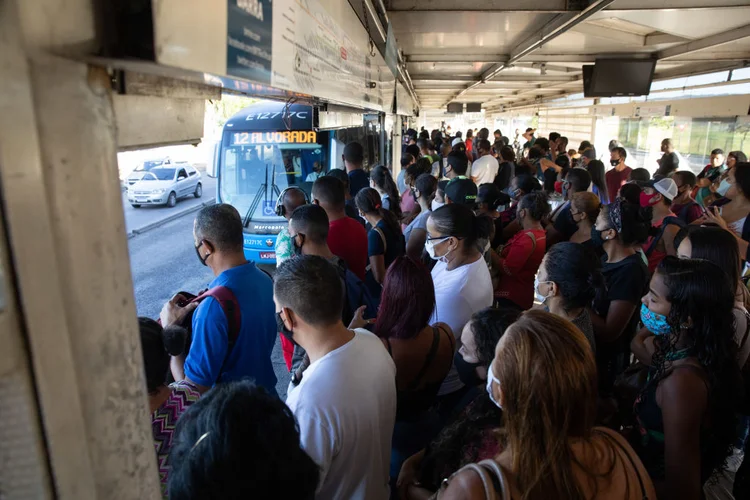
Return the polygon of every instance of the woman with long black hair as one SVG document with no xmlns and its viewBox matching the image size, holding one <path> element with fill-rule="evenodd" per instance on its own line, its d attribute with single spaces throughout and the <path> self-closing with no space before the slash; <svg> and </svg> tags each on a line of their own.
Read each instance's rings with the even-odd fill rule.
<svg viewBox="0 0 750 500">
<path fill-rule="evenodd" d="M 633 351 L 640 360 L 651 365 L 648 382 L 641 392 L 634 407 L 638 428 L 631 441 L 654 481 L 660 499 L 698 499 L 702 497 L 704 484 L 715 471 L 722 469 L 736 439 L 736 412 L 742 395 L 739 369 L 736 362 L 737 347 L 733 339 L 733 289 L 726 274 L 716 264 L 700 259 L 679 259 L 669 255 L 660 264 L 650 283 L 649 292 L 643 297 L 640 318 L 650 335 L 639 334 L 633 341 Z"/>
<path fill-rule="evenodd" d="M 357 193 L 355 202 L 362 217 L 370 224 L 371 228 L 368 233 L 368 260 L 366 282 L 376 289 L 375 283 L 382 284 L 384 280 L 387 269 L 394 260 L 405 253 L 405 246 L 400 224 L 393 212 L 384 208 L 380 196 L 376 190 L 371 188 L 366 188 Z"/>
<path fill-rule="evenodd" d="M 602 204 L 606 205 L 610 203 L 605 177 L 605 170 L 604 163 L 599 160 L 591 160 L 586 168 L 591 176 L 592 184 L 592 192 L 598 196 Z"/>
<path fill-rule="evenodd" d="M 400 220 L 402 216 L 402 212 L 400 206 L 401 200 L 398 188 L 388 168 L 378 164 L 370 173 L 370 187 L 376 190 L 380 196 L 382 201 L 382 205 L 385 210 L 389 210 Z"/>
</svg>

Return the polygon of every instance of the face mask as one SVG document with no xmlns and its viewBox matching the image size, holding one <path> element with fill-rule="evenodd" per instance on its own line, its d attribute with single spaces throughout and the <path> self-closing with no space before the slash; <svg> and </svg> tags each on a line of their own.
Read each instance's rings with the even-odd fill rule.
<svg viewBox="0 0 750 500">
<path fill-rule="evenodd" d="M 194 247 L 197 255 L 202 264 L 202 265 L 207 266 L 207 260 L 210 255 L 211 254 L 206 254 L 205 258 L 201 256 L 199 249 L 204 244 L 202 240 L 198 245 Z"/>
<path fill-rule="evenodd" d="M 452 251 L 450 250 L 442 256 L 437 256 L 435 252 L 435 245 L 447 240 L 451 236 L 446 236 L 446 237 L 434 239 L 435 240 L 427 240 L 425 244 L 425 248 L 427 252 L 431 259 L 436 260 L 443 262 L 447 262 L 446 256 Z"/>
<path fill-rule="evenodd" d="M 659 201 L 655 199 L 660 194 L 658 192 L 653 194 L 649 195 L 643 192 L 640 195 L 640 205 L 644 208 L 655 205 Z"/>
<path fill-rule="evenodd" d="M 641 321 L 648 330 L 655 335 L 667 335 L 671 333 L 671 328 L 667 322 L 666 316 L 652 312 L 645 304 L 642 304 L 640 313 Z"/>
<path fill-rule="evenodd" d="M 612 167 L 617 167 L 619 165 L 620 161 L 621 160 L 610 160 L 610 163 Z"/>
<path fill-rule="evenodd" d="M 302 247 L 304 244 L 304 234 L 298 233 L 298 234 L 291 238 L 292 244 L 293 255 L 296 257 L 297 256 L 301 256 L 302 254 Z M 298 246 L 296 242 L 296 237 L 299 236 L 302 242 L 300 246 Z"/>
<path fill-rule="evenodd" d="M 286 327 L 284 323 L 280 312 L 276 313 L 276 318 L 277 330 L 286 338 L 295 345 L 297 345 L 293 338 L 293 332 Z"/>
<path fill-rule="evenodd" d="M 472 363 L 465 361 L 460 352 L 456 352 L 454 356 L 454 364 L 461 382 L 468 386 L 473 387 L 481 384 L 482 382 L 476 372 L 476 368 L 482 364 L 480 362 Z"/>
<path fill-rule="evenodd" d="M 726 196 L 726 194 L 732 185 L 728 180 L 729 179 L 723 179 L 720 184 L 716 192 L 722 196 Z"/>
<path fill-rule="evenodd" d="M 431 210 L 434 211 L 444 206 L 444 203 L 437 202 L 436 200 L 433 200 L 431 204 Z"/>
<path fill-rule="evenodd" d="M 487 370 L 488 374 L 486 388 L 489 396 L 492 401 L 498 408 L 502 409 L 501 404 L 495 400 L 492 389 L 492 384 L 493 382 L 500 386 L 500 382 L 495 378 L 492 368 L 491 364 Z"/>
<path fill-rule="evenodd" d="M 552 296 L 552 289 L 547 296 L 542 295 L 539 291 L 539 285 L 542 283 L 553 283 L 549 281 L 541 282 L 535 277 L 534 289 L 535 295 L 536 300 L 542 304 L 546 303 L 546 300 Z"/>
<path fill-rule="evenodd" d="M 591 232 L 591 241 L 597 248 L 602 247 L 606 240 L 602 236 L 603 231 L 599 230 L 595 227 L 592 227 Z"/>
</svg>

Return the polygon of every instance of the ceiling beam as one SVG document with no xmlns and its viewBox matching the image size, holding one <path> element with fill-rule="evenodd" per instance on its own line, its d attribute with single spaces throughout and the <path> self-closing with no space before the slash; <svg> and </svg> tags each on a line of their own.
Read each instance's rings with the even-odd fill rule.
<svg viewBox="0 0 750 500">
<path fill-rule="evenodd" d="M 524 2 L 509 2 L 505 0 L 466 0 L 459 2 L 452 0 L 385 0 L 386 6 L 389 12 L 412 11 L 447 11 L 518 12 L 558 13 L 567 11 L 568 0 L 524 0 Z"/>
<path fill-rule="evenodd" d="M 747 61 L 741 62 L 706 62 L 698 64 L 682 66 L 656 72 L 654 76 L 654 80 L 662 80 L 692 76 L 742 68 L 750 65 L 750 55 Z"/>
<path fill-rule="evenodd" d="M 548 75 L 522 74 L 518 74 L 514 75 L 508 74 L 486 83 L 497 84 L 501 84 L 507 82 L 564 81 L 562 82 L 574 80 L 575 78 L 568 75 L 546 74 Z M 472 82 L 476 81 L 476 76 L 464 75 L 458 76 L 447 74 L 434 74 L 411 74 L 412 81 L 439 81 L 462 82 Z"/>
<path fill-rule="evenodd" d="M 750 37 L 750 25 L 747 25 L 733 29 L 719 32 L 720 33 L 679 45 L 657 52 L 656 56 L 659 60 L 675 58 L 703 50 L 708 49 L 742 39 Z"/>
<path fill-rule="evenodd" d="M 494 66 L 481 75 L 480 79 L 459 92 L 454 98 L 458 98 L 469 90 L 491 79 L 508 66 L 537 50 L 547 43 L 571 29 L 612 4 L 616 0 L 593 0 L 587 8 L 582 11 L 575 13 L 558 14 L 555 18 L 512 50 L 508 62 Z"/>
<path fill-rule="evenodd" d="M 647 38 L 644 36 L 616 29 L 608 28 L 592 24 L 582 23 L 569 31 L 604 39 L 610 40 L 637 47 L 644 46 Z"/>
<path fill-rule="evenodd" d="M 645 40 L 645 46 L 652 46 L 661 44 L 676 43 L 683 43 L 688 41 L 688 39 L 679 36 L 666 33 L 656 33 L 652 34 L 646 35 Z"/>
<path fill-rule="evenodd" d="M 529 12 L 546 13 L 562 13 L 572 10 L 576 2 L 570 2 L 566 0 L 525 0 L 521 2 L 510 2 L 506 0 L 464 0 L 460 2 L 453 0 L 385 0 L 388 12 L 430 11 L 459 12 L 504 12 L 511 13 L 516 12 L 525 13 Z M 740 8 L 750 6 L 750 2 L 746 0 L 619 0 L 614 10 L 619 11 L 640 11 L 699 10 L 707 10 L 721 8 Z"/>
</svg>

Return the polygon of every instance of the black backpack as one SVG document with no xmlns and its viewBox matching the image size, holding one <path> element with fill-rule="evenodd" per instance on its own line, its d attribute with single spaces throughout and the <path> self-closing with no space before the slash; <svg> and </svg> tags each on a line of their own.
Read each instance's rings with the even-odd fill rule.
<svg viewBox="0 0 750 500">
<path fill-rule="evenodd" d="M 653 238 L 649 246 L 645 251 L 645 254 L 647 257 L 651 255 L 656 248 L 659 242 L 662 238 L 665 230 L 669 225 L 675 225 L 681 229 L 687 226 L 687 223 L 683 221 L 683 220 L 676 216 L 668 216 L 663 219 L 662 224 L 658 232 Z"/>
</svg>

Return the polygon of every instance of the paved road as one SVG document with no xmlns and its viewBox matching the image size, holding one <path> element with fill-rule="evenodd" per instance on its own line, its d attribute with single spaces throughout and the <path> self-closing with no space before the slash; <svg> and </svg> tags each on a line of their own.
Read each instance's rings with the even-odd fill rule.
<svg viewBox="0 0 750 500">
<path fill-rule="evenodd" d="M 163 304 L 179 291 L 186 291 L 194 293 L 206 287 L 213 277 L 209 268 L 202 265 L 195 253 L 192 232 L 195 213 L 191 213 L 149 231 L 135 236 L 129 240 L 131 267 L 138 315 L 157 318 Z M 277 391 L 284 398 L 289 379 L 277 339 L 272 358 L 278 380 Z"/>
<path fill-rule="evenodd" d="M 207 200 L 215 197 L 216 191 L 216 179 L 202 175 L 203 195 L 199 200 L 192 196 L 180 199 L 175 207 L 170 208 L 165 206 L 151 206 L 145 205 L 137 209 L 132 207 L 127 199 L 127 194 L 123 191 L 122 198 L 126 224 L 126 230 L 128 233 L 170 216 L 172 214 L 190 207 L 198 206 Z"/>
</svg>

